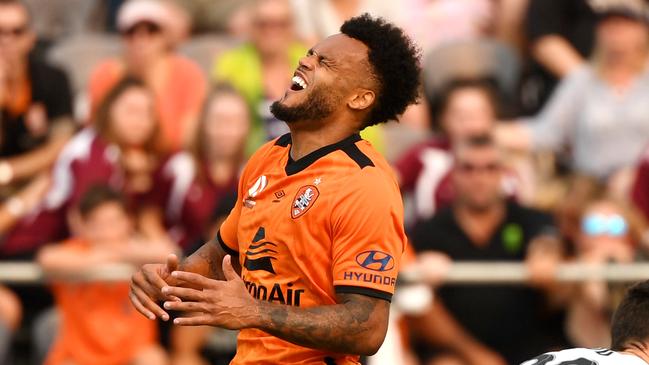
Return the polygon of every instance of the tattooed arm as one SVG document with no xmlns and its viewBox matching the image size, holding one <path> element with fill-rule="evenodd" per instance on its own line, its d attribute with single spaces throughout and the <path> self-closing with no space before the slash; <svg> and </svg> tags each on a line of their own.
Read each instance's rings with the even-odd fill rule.
<svg viewBox="0 0 649 365">
<path fill-rule="evenodd" d="M 260 316 L 258 328 L 280 338 L 298 345 L 340 353 L 363 355 L 371 355 L 377 352 L 383 341 L 387 330 L 390 303 L 385 300 L 357 294 L 341 294 L 337 298 L 339 304 L 309 308 L 302 308 L 265 302 L 260 303 L 259 312 Z"/>
<path fill-rule="evenodd" d="M 374 354 L 382 344 L 387 329 L 389 310 L 389 302 L 383 299 L 374 298 L 358 294 L 342 294 L 337 297 L 337 304 L 306 308 L 266 302 L 253 298 L 248 291 L 243 281 L 230 264 L 231 260 L 229 255 L 224 258 L 222 266 L 226 281 L 210 279 L 190 272 L 175 272 L 173 276 L 191 285 L 191 288 L 169 286 L 162 289 L 163 294 L 179 298 L 178 301 L 168 301 L 163 304 L 166 309 L 192 313 L 173 319 L 176 325 L 208 325 L 231 329 L 255 328 L 260 329 L 282 339 L 302 346 L 320 349 L 338 353 L 368 355 Z"/>
</svg>

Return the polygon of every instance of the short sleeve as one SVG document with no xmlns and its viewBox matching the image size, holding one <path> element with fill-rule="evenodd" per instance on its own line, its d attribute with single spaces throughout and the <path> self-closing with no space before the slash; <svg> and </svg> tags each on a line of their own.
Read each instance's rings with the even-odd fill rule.
<svg viewBox="0 0 649 365">
<path fill-rule="evenodd" d="M 48 118 L 51 120 L 62 117 L 72 117 L 73 112 L 72 107 L 72 93 L 67 75 L 61 70 L 53 67 L 47 80 L 41 80 L 46 84 L 48 89 L 46 98 L 43 101 L 45 105 Z"/>
<path fill-rule="evenodd" d="M 570 144 L 572 135 L 574 135 L 578 116 L 581 110 L 584 93 L 592 86 L 593 72 L 589 67 L 582 67 L 562 79 L 549 100 L 537 116 L 527 121 L 533 147 L 536 150 L 547 150 L 558 151 L 563 147 Z"/>
<path fill-rule="evenodd" d="M 563 35 L 568 24 L 566 21 L 565 0 L 531 0 L 527 13 L 527 34 L 531 41 L 535 41 L 544 36 L 549 35 Z"/>
<path fill-rule="evenodd" d="M 369 173 L 364 170 L 340 193 L 332 212 L 332 258 L 333 282 L 336 293 L 352 293 L 390 300 L 394 292 L 400 261 L 406 245 L 406 239 L 403 226 L 403 211 L 401 199 L 396 183 L 384 174 Z M 370 166 L 365 169 L 378 169 Z"/>
<path fill-rule="evenodd" d="M 431 217 L 427 219 L 417 222 L 409 233 L 410 241 L 412 247 L 417 254 L 423 252 L 434 250 L 439 250 L 439 247 L 433 247 L 434 240 L 431 239 L 435 234 L 437 230 L 436 221 L 436 217 Z"/>
</svg>

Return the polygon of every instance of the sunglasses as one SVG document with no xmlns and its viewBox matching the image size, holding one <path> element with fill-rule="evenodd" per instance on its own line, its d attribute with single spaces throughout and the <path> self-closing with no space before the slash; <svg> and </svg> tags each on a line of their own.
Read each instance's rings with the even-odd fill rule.
<svg viewBox="0 0 649 365">
<path fill-rule="evenodd" d="M 628 225 L 625 219 L 619 214 L 612 215 L 594 214 L 590 214 L 583 218 L 581 224 L 582 230 L 585 234 L 590 236 L 605 235 L 613 237 L 620 237 L 625 235 L 628 231 Z"/>
<path fill-rule="evenodd" d="M 162 33 L 162 29 L 159 25 L 152 22 L 140 22 L 136 24 L 123 31 L 122 35 L 128 38 L 132 37 L 139 32 L 143 32 L 149 35 L 154 35 Z"/>
<path fill-rule="evenodd" d="M 465 173 L 472 173 L 480 171 L 491 173 L 495 173 L 501 171 L 501 164 L 497 163 L 490 163 L 482 165 L 465 162 L 462 162 L 457 165 L 458 170 Z"/>
<path fill-rule="evenodd" d="M 0 27 L 0 36 L 3 37 L 15 37 L 15 38 L 19 37 L 23 35 L 27 32 L 27 26 L 18 26 L 20 27 L 8 28 L 4 28 Z"/>
</svg>

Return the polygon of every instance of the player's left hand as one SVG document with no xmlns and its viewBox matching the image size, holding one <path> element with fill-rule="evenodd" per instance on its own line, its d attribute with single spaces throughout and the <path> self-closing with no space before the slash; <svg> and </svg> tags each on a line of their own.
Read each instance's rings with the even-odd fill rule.
<svg viewBox="0 0 649 365">
<path fill-rule="evenodd" d="M 167 286 L 162 289 L 163 294 L 177 297 L 181 301 L 167 301 L 163 304 L 165 309 L 183 312 L 182 316 L 173 319 L 174 324 L 184 326 L 192 326 L 207 325 L 236 330 L 254 326 L 257 312 L 258 301 L 252 297 L 246 288 L 244 282 L 237 274 L 231 264 L 231 255 L 226 255 L 223 261 L 222 267 L 226 280 L 224 281 L 210 279 L 195 273 L 179 271 L 175 271 L 170 275 L 194 288 Z"/>
</svg>

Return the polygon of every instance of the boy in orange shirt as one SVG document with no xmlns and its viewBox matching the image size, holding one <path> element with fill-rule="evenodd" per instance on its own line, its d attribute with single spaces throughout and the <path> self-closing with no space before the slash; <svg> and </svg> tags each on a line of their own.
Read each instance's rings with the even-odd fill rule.
<svg viewBox="0 0 649 365">
<path fill-rule="evenodd" d="M 61 314 L 62 322 L 58 336 L 46 360 L 45 365 L 155 365 L 167 363 L 166 355 L 156 341 L 157 333 L 156 323 L 139 315 L 129 302 L 129 285 L 128 281 L 112 282 L 96 282 L 56 281 L 52 286 L 57 306 Z M 74 277 L 100 265 L 111 263 L 128 263 L 136 265 L 153 260 L 163 260 L 168 252 L 155 244 L 139 241 L 134 238 L 134 229 L 132 220 L 121 195 L 105 186 L 96 186 L 88 189 L 71 218 L 77 236 L 60 244 L 46 247 L 39 254 L 38 261 L 46 271 L 52 274 Z"/>
</svg>

